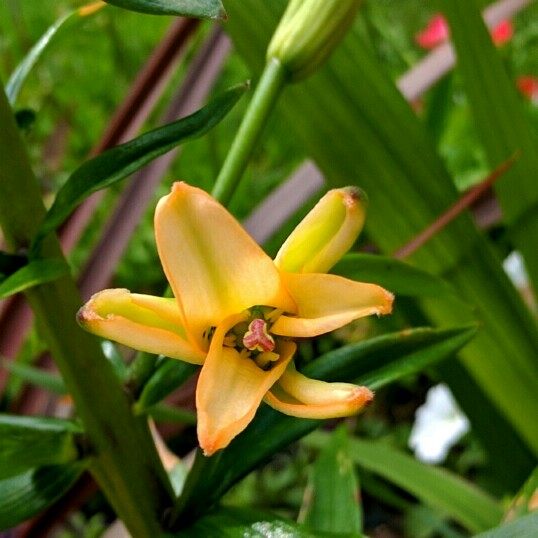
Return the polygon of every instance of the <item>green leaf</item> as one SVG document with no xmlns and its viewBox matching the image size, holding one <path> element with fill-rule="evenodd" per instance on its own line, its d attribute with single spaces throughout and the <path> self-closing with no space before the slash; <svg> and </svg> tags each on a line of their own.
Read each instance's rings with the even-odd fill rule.
<svg viewBox="0 0 538 538">
<path fill-rule="evenodd" d="M 110 186 L 125 178 L 151 161 L 185 141 L 202 136 L 218 123 L 231 109 L 246 90 L 247 85 L 241 83 L 218 96 L 203 108 L 191 115 L 159 128 L 153 130 L 130 141 L 113 148 L 86 162 L 73 173 L 59 191 L 53 204 L 42 223 L 30 251 L 34 254 L 40 242 L 49 233 L 56 229 L 80 202 L 92 193 Z"/>
<path fill-rule="evenodd" d="M 64 260 L 50 259 L 35 259 L 6 278 L 0 281 L 0 299 L 1 299 L 20 292 L 37 285 L 49 282 L 69 273 L 69 268 Z"/>
<path fill-rule="evenodd" d="M 437 297 L 455 292 L 446 281 L 438 277 L 404 262 L 385 256 L 353 253 L 346 255 L 330 272 L 360 281 L 376 283 L 386 288 L 397 296 L 402 295 L 414 297 Z"/>
<path fill-rule="evenodd" d="M 352 462 L 349 456 L 347 431 L 345 427 L 340 427 L 333 432 L 320 452 L 314 464 L 305 496 L 305 500 L 301 512 L 305 514 L 303 522 L 312 528 L 320 531 L 341 532 L 360 532 L 362 525 L 362 516 L 359 501 L 358 484 Z"/>
<path fill-rule="evenodd" d="M 63 396 L 68 393 L 62 378 L 59 375 L 49 372 L 37 367 L 10 360 L 0 358 L 0 363 L 2 367 L 23 380 L 58 395 Z"/>
<path fill-rule="evenodd" d="M 164 358 L 159 364 L 146 384 L 145 384 L 139 399 L 134 406 L 135 413 L 144 413 L 171 393 L 184 383 L 198 371 L 199 367 L 191 364 L 176 360 L 177 359 Z"/>
<path fill-rule="evenodd" d="M 5 479 L 0 480 L 0 530 L 9 529 L 38 514 L 67 492 L 84 470 L 86 464 L 80 463 L 73 464 L 48 466 L 30 470 L 22 474 Z"/>
<path fill-rule="evenodd" d="M 349 453 L 353 462 L 381 476 L 412 494 L 426 504 L 432 506 L 445 513 L 472 532 L 479 532 L 497 525 L 501 519 L 503 514 L 500 504 L 470 483 L 443 469 L 427 465 L 416 460 L 411 456 L 396 449 L 384 442 L 349 439 Z M 307 446 L 323 447 L 328 440 L 328 434 L 321 432 L 315 432 L 303 441 Z"/>
<path fill-rule="evenodd" d="M 533 513 L 511 522 L 502 525 L 494 529 L 476 535 L 475 538 L 535 538 L 538 527 L 538 512 Z"/>
<path fill-rule="evenodd" d="M 384 335 L 336 349 L 325 354 L 306 366 L 303 371 L 305 375 L 322 379 L 328 381 L 349 380 L 376 390 L 396 380 L 413 373 L 422 371 L 427 367 L 453 356 L 456 352 L 473 338 L 477 331 L 477 324 L 464 327 L 438 330 L 427 328 L 417 328 Z"/>
<path fill-rule="evenodd" d="M 194 538 L 247 538 L 255 538 L 289 537 L 306 538 L 366 538 L 361 534 L 351 532 L 337 533 L 315 531 L 289 520 L 267 513 L 247 508 L 226 507 L 215 510 L 202 517 L 191 526 L 176 534 L 169 534 L 160 538 L 173 538 L 177 537 Z"/>
<path fill-rule="evenodd" d="M 97 10 L 97 7 L 91 10 L 87 9 L 84 6 L 80 8 L 67 13 L 50 26 L 36 44 L 32 48 L 13 72 L 5 86 L 5 92 L 12 107 L 16 100 L 20 90 L 27 76 L 60 28 L 75 15 L 84 16 Z"/>
<path fill-rule="evenodd" d="M 398 378 L 411 373 L 421 371 L 426 367 L 451 356 L 476 333 L 475 326 L 446 330 L 416 329 L 387 335 L 342 348 L 341 352 L 330 352 L 311 362 L 303 372 L 310 377 L 330 381 L 355 381 L 360 384 L 369 379 L 374 380 L 376 389 Z M 315 429 L 323 421 L 295 418 L 284 415 L 264 405 L 258 411 L 255 418 L 246 430 L 232 441 L 228 447 L 209 459 L 198 452 L 181 497 L 175 510 L 177 517 L 183 517 L 186 513 L 195 517 L 217 501 L 230 487 L 261 463 L 288 445 Z"/>
<path fill-rule="evenodd" d="M 72 421 L 42 417 L 19 416 L 0 414 L 0 480 L 22 473 L 34 468 L 44 466 L 71 463 L 79 460 L 79 449 L 75 438 L 83 432 L 81 427 Z"/>
<path fill-rule="evenodd" d="M 220 0 L 104 0 L 108 3 L 126 9 L 138 12 L 157 15 L 172 15 L 183 16 L 192 18 L 225 19 L 226 13 Z"/>
</svg>

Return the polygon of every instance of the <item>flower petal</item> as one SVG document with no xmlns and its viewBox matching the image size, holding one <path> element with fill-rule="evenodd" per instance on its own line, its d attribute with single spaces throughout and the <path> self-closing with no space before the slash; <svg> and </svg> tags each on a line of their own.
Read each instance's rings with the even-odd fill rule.
<svg viewBox="0 0 538 538">
<path fill-rule="evenodd" d="M 308 378 L 296 371 L 294 364 L 290 362 L 284 374 L 266 395 L 263 400 L 273 408 L 285 414 L 301 418 L 322 419 L 351 416 L 357 414 L 366 406 L 370 404 L 373 398 L 373 394 L 368 388 L 346 383 L 329 383 Z"/>
<path fill-rule="evenodd" d="M 163 355 L 195 364 L 202 364 L 206 354 L 198 349 L 194 348 L 188 343 L 181 322 L 176 300 L 137 294 L 131 294 L 127 289 L 108 289 L 95 294 L 79 311 L 77 315 L 78 323 L 86 330 L 100 336 L 142 351 Z"/>
<path fill-rule="evenodd" d="M 358 318 L 374 314 L 378 315 L 390 313 L 394 295 L 378 285 L 353 281 L 336 275 L 316 274 L 302 274 L 282 273 L 282 279 L 298 306 L 299 311 L 297 317 L 292 317 L 285 315 L 280 316 L 270 329 L 273 334 L 295 337 L 312 337 L 329 332 L 341 327 Z"/>
<path fill-rule="evenodd" d="M 217 327 L 212 339 L 210 349 L 200 375 L 196 392 L 196 402 L 198 421 L 198 438 L 205 455 L 210 456 L 216 451 L 227 446 L 236 435 L 243 431 L 253 418 L 265 394 L 282 374 L 296 349 L 294 342 L 280 342 L 275 350 L 280 354 L 280 358 L 269 371 L 262 370 L 251 359 L 241 356 L 236 349 L 223 346 L 224 335 L 236 324 L 246 320 L 246 316 L 236 315 L 230 317 Z"/>
<path fill-rule="evenodd" d="M 275 259 L 275 265 L 283 271 L 295 273 L 324 273 L 331 269 L 340 258 L 350 249 L 363 227 L 366 211 L 367 197 L 365 193 L 356 187 L 348 187 L 329 191 L 325 195 L 297 226 L 287 239 L 280 249 Z"/>
<path fill-rule="evenodd" d="M 295 313 L 295 305 L 281 282 L 279 274 L 272 261 L 226 210 L 208 194 L 201 190 L 183 183 L 175 183 L 171 194 L 161 199 L 157 207 L 155 218 L 155 230 L 158 249 L 163 267 L 180 307 L 185 326 L 191 338 L 195 339 L 199 347 L 204 345 L 202 333 L 229 316 L 256 305 L 266 305 Z"/>
</svg>

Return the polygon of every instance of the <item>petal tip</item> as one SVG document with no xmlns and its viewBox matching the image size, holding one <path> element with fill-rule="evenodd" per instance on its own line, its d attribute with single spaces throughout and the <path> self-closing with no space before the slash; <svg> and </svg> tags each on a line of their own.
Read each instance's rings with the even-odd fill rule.
<svg viewBox="0 0 538 538">
<path fill-rule="evenodd" d="M 356 407 L 357 411 L 358 412 L 371 405 L 374 398 L 374 394 L 371 390 L 366 387 L 362 386 L 357 386 L 355 390 L 350 393 L 350 399 Z"/>
</svg>

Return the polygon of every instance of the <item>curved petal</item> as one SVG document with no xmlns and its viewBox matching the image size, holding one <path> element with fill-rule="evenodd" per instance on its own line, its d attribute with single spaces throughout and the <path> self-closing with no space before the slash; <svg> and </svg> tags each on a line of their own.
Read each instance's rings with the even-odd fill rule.
<svg viewBox="0 0 538 538">
<path fill-rule="evenodd" d="M 297 318 L 285 315 L 280 316 L 270 329 L 273 334 L 297 337 L 312 337 L 329 332 L 341 327 L 358 318 L 374 314 L 378 315 L 390 313 L 392 307 L 393 295 L 378 285 L 353 281 L 336 275 L 316 274 L 302 274 L 282 273 L 283 281 L 296 302 L 299 310 Z"/>
<path fill-rule="evenodd" d="M 78 312 L 77 319 L 82 328 L 97 335 L 142 351 L 156 354 L 160 354 L 195 364 L 203 364 L 205 357 L 205 353 L 191 346 L 186 339 L 184 330 L 181 323 L 176 300 L 130 293 L 127 289 L 108 289 L 95 294 Z"/>
<path fill-rule="evenodd" d="M 367 195 L 356 186 L 329 190 L 292 232 L 280 249 L 275 259 L 275 265 L 283 271 L 295 273 L 325 273 L 332 268 L 335 264 L 351 247 L 362 229 L 365 219 L 367 200 Z"/>
<path fill-rule="evenodd" d="M 208 194 L 201 190 L 183 183 L 175 183 L 171 194 L 161 199 L 157 207 L 155 217 L 155 230 L 158 249 L 164 270 L 182 310 L 182 318 L 191 338 L 195 339 L 199 346 L 203 346 L 203 332 L 210 327 L 216 326 L 227 317 L 256 305 L 267 305 L 295 313 L 295 305 L 281 282 L 279 273 L 272 261 L 226 210 Z"/>
<path fill-rule="evenodd" d="M 245 316 L 235 315 L 224 321 L 215 331 L 207 358 L 201 371 L 196 392 L 196 402 L 198 422 L 197 426 L 199 443 L 206 456 L 210 456 L 216 451 L 227 446 L 233 438 L 246 428 L 253 418 L 265 394 L 282 374 L 296 349 L 294 342 L 282 342 L 276 349 L 281 356 L 270 371 L 265 371 L 260 368 L 250 359 L 241 356 L 236 349 L 222 346 L 226 332 L 239 322 L 246 320 Z"/>
<path fill-rule="evenodd" d="M 266 395 L 263 400 L 273 408 L 285 414 L 301 418 L 324 419 L 351 416 L 358 413 L 373 401 L 373 394 L 368 388 L 346 383 L 329 383 L 308 378 L 296 371 L 294 364 L 290 362 L 284 374 Z"/>
</svg>

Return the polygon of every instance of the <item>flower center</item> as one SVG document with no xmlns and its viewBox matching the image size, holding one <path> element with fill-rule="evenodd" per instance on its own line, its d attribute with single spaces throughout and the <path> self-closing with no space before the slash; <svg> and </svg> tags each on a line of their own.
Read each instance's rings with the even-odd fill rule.
<svg viewBox="0 0 538 538">
<path fill-rule="evenodd" d="M 234 326 L 226 335 L 224 339 L 223 345 L 237 350 L 243 358 L 252 360 L 262 369 L 267 371 L 271 369 L 280 356 L 278 352 L 278 339 L 282 337 L 276 337 L 269 332 L 272 325 L 283 312 L 281 310 L 266 306 L 254 306 L 246 312 L 248 316 L 247 320 Z M 206 337 L 210 341 L 214 332 L 214 328 L 210 328 L 206 333 Z"/>
</svg>

